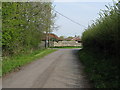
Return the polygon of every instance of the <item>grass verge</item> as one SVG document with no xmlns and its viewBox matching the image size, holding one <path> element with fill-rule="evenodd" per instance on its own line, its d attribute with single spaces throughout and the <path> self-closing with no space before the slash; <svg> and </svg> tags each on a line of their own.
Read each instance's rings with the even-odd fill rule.
<svg viewBox="0 0 120 90">
<path fill-rule="evenodd" d="M 44 57 L 44 56 L 49 54 L 57 50 L 53 49 L 43 49 L 45 50 L 34 51 L 33 53 L 29 54 L 23 54 L 11 57 L 8 58 L 2 61 L 2 75 L 4 75 L 10 72 L 15 70 L 15 69 L 19 68 L 24 65 L 29 63 L 37 59 Z"/>
<path fill-rule="evenodd" d="M 65 48 L 67 49 L 68 48 L 82 48 L 82 46 L 57 46 L 53 47 L 50 48 Z"/>
<path fill-rule="evenodd" d="M 118 62 L 113 61 L 117 58 L 110 56 L 106 56 L 100 53 L 93 52 L 86 50 L 83 49 L 79 51 L 79 54 L 81 62 L 85 65 L 85 72 L 87 73 L 90 80 L 94 85 L 95 88 L 118 88 L 120 87 L 119 83 L 120 85 L 120 73 L 119 73 L 120 71 L 118 67 L 120 65 L 115 64 Z"/>
</svg>

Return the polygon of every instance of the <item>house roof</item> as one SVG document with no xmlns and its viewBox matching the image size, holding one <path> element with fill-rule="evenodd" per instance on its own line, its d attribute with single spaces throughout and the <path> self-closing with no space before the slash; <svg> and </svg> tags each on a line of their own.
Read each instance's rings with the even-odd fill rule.
<svg viewBox="0 0 120 90">
<path fill-rule="evenodd" d="M 52 33 L 50 33 L 49 36 L 50 38 L 54 38 L 59 40 L 60 38 L 56 35 Z"/>
<path fill-rule="evenodd" d="M 79 37 L 75 37 L 70 40 L 81 41 L 81 40 Z"/>
<path fill-rule="evenodd" d="M 49 39 L 54 38 L 58 40 L 60 40 L 60 38 L 56 35 L 52 33 L 47 34 L 49 35 Z M 46 38 L 46 34 L 44 32 L 43 39 L 41 40 L 45 40 Z"/>
</svg>

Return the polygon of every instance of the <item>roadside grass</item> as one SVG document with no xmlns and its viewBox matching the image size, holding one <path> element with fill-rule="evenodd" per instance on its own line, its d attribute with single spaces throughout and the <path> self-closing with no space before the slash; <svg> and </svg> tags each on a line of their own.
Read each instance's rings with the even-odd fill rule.
<svg viewBox="0 0 120 90">
<path fill-rule="evenodd" d="M 79 51 L 79 57 L 81 61 L 85 66 L 85 72 L 87 73 L 90 80 L 93 84 L 95 88 L 119 88 L 120 86 L 120 73 L 119 73 L 120 71 L 118 67 L 120 65 L 115 64 L 117 63 L 113 61 L 116 59 L 117 59 L 117 58 L 110 56 L 106 56 L 100 53 L 92 52 L 87 50 L 83 50 L 83 49 Z"/>
<path fill-rule="evenodd" d="M 31 62 L 35 60 L 43 57 L 57 50 L 53 49 L 45 49 L 43 50 L 34 51 L 33 53 L 29 54 L 23 54 L 11 57 L 9 57 L 3 60 L 2 63 L 2 75 L 4 75 L 10 72 L 20 68 L 22 66 Z"/>
<path fill-rule="evenodd" d="M 57 46 L 53 47 L 50 48 L 67 48 L 65 49 L 69 48 L 67 49 L 72 48 L 82 48 L 82 46 Z"/>
</svg>

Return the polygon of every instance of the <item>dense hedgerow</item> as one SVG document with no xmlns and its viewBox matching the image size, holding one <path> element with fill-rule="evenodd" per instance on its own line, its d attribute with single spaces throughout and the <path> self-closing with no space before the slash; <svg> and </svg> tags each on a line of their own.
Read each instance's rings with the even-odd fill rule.
<svg viewBox="0 0 120 90">
<path fill-rule="evenodd" d="M 16 54 L 25 52 L 25 51 L 37 49 L 39 48 L 39 45 L 41 41 L 43 33 L 46 32 L 50 31 L 51 27 L 52 24 L 53 26 L 53 18 L 54 16 L 52 12 L 51 13 L 52 7 L 52 6 L 50 2 L 49 3 L 41 2 L 3 2 L 2 5 L 2 46 L 3 56 L 7 56 Z"/>
<path fill-rule="evenodd" d="M 82 38 L 84 48 L 88 48 L 94 51 L 98 51 L 103 53 L 107 53 L 116 55 L 117 53 L 117 55 L 120 54 L 120 11 L 117 6 L 111 6 L 109 7 L 105 6 L 109 9 L 108 10 L 104 10 L 103 13 L 100 13 L 100 18 L 95 21 L 95 23 L 94 23 L 86 29 L 87 30 L 83 33 Z"/>
<path fill-rule="evenodd" d="M 103 13 L 100 13 L 100 17 L 90 26 L 86 30 L 83 34 L 82 37 L 83 46 L 83 50 L 80 51 L 80 59 L 84 64 L 86 66 L 85 71 L 87 72 L 90 79 L 93 83 L 95 88 L 119 88 L 120 86 L 120 71 L 119 67 L 120 63 L 120 7 L 119 7 L 116 5 L 107 7 L 106 5 L 107 9 L 108 10 L 104 10 Z"/>
<path fill-rule="evenodd" d="M 87 74 L 89 79 L 92 84 L 93 87 L 98 88 L 120 88 L 120 74 L 119 63 L 118 65 L 115 61 L 116 57 L 110 57 L 112 56 L 106 57 L 105 55 L 98 52 L 94 52 L 84 49 L 83 49 L 79 51 L 79 54 L 81 62 L 85 65 L 85 69 L 84 69 L 86 73 Z"/>
</svg>

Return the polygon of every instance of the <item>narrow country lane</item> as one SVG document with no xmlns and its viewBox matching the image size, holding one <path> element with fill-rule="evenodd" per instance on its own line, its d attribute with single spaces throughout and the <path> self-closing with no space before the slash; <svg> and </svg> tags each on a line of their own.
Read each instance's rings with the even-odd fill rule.
<svg viewBox="0 0 120 90">
<path fill-rule="evenodd" d="M 88 80 L 87 81 L 86 76 L 83 72 L 83 67 L 80 62 L 77 56 L 77 53 L 79 49 L 59 49 L 59 50 L 53 53 L 48 55 L 41 59 L 35 61 L 30 64 L 26 65 L 27 66 L 22 67 L 20 71 L 12 73 L 8 75 L 3 78 L 3 88 L 89 88 L 90 86 Z"/>
</svg>

